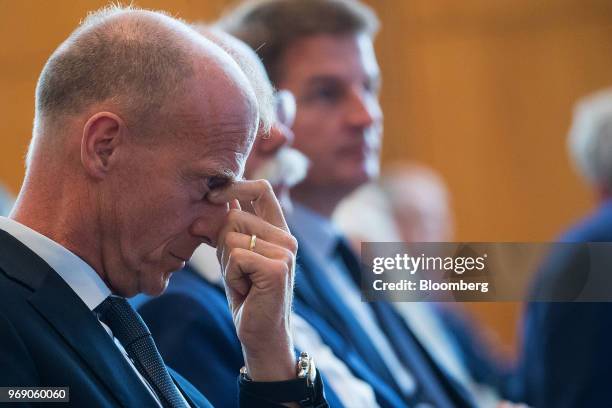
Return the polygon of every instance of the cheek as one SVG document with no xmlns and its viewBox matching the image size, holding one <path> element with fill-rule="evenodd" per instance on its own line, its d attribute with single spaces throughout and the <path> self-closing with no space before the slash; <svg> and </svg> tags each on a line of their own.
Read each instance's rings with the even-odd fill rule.
<svg viewBox="0 0 612 408">
<path fill-rule="evenodd" d="M 132 233 L 132 239 L 135 244 L 139 244 L 140 252 L 154 252 L 160 250 L 167 242 L 188 229 L 190 213 L 186 198 L 182 197 L 158 197 L 150 200 L 147 205 L 140 206 L 139 211 L 132 215 L 132 219 L 126 220 Z"/>
<path fill-rule="evenodd" d="M 336 145 L 340 142 L 339 134 L 340 130 L 334 125 L 334 121 L 324 117 L 322 121 L 320 115 L 312 115 L 312 117 L 305 116 L 296 121 L 292 129 L 294 133 L 294 139 L 293 146 L 308 156 L 311 160 L 316 161 L 317 159 L 332 155 Z"/>
</svg>

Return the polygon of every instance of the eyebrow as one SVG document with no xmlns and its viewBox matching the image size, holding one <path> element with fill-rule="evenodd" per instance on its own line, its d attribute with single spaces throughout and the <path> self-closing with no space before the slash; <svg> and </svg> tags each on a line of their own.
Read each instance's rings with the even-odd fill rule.
<svg viewBox="0 0 612 408">
<path fill-rule="evenodd" d="M 209 179 L 221 179 L 226 180 L 231 183 L 237 179 L 237 175 L 232 171 L 227 169 L 221 171 L 213 170 L 205 170 L 199 175 Z"/>
<path fill-rule="evenodd" d="M 307 86 L 311 86 L 322 85 L 333 83 L 341 83 L 346 82 L 344 78 L 334 75 L 317 75 L 309 78 L 307 82 Z M 380 72 L 377 72 L 371 75 L 366 73 L 365 81 L 369 83 L 374 88 L 379 88 L 382 82 Z"/>
<path fill-rule="evenodd" d="M 189 179 L 198 180 L 209 179 L 214 179 L 219 181 L 218 185 L 226 185 L 235 181 L 239 178 L 232 170 L 226 169 L 220 170 L 208 168 L 202 168 L 200 169 L 193 169 L 189 174 Z"/>
<path fill-rule="evenodd" d="M 315 76 L 308 79 L 307 84 L 310 85 L 324 84 L 334 82 L 334 83 L 341 82 L 345 82 L 345 81 L 337 76 L 327 75 L 318 75 L 320 76 Z"/>
</svg>

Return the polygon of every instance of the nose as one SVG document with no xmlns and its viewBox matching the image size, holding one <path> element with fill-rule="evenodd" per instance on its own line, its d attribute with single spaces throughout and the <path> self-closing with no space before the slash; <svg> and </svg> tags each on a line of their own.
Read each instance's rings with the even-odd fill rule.
<svg viewBox="0 0 612 408">
<path fill-rule="evenodd" d="M 225 223 L 226 217 L 229 211 L 229 203 L 219 205 L 210 203 L 207 203 L 198 216 L 191 225 L 189 230 L 190 234 L 203 242 L 216 248 L 218 241 L 218 237 L 222 227 Z"/>
<path fill-rule="evenodd" d="M 361 90 L 352 89 L 350 95 L 350 105 L 348 113 L 348 121 L 352 126 L 362 128 L 367 128 L 381 121 L 382 119 L 382 111 L 377 96 L 368 94 Z"/>
</svg>

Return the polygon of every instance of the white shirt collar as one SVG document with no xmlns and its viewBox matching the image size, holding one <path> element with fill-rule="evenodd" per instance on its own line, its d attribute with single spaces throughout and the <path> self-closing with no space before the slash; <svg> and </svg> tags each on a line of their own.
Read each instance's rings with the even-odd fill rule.
<svg viewBox="0 0 612 408">
<path fill-rule="evenodd" d="M 50 267 L 54 269 L 87 306 L 91 311 L 111 294 L 110 290 L 91 266 L 69 250 L 47 237 L 12 219 L 0 217 L 0 228 L 13 236 L 44 260 Z"/>
<path fill-rule="evenodd" d="M 188 263 L 197 273 L 211 283 L 222 283 L 222 271 L 216 253 L 216 249 L 206 244 L 201 244 L 194 252 Z"/>
</svg>

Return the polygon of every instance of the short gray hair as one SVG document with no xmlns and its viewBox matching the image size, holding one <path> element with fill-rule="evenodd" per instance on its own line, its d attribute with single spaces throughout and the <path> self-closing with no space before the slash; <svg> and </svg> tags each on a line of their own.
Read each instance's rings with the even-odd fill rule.
<svg viewBox="0 0 612 408">
<path fill-rule="evenodd" d="M 36 89 L 35 130 L 43 124 L 53 126 L 67 116 L 77 114 L 97 102 L 110 101 L 119 106 L 126 115 L 123 119 L 130 126 L 141 129 L 147 129 L 147 125 L 162 106 L 167 97 L 174 94 L 184 87 L 185 81 L 195 75 L 188 47 L 179 41 L 173 41 L 172 29 L 180 30 L 182 24 L 161 12 L 155 12 L 129 7 L 109 6 L 88 15 L 80 25 L 55 51 L 46 63 L 40 75 Z M 133 11 L 152 18 L 129 18 Z M 166 20 L 173 24 L 154 24 L 155 20 Z"/>
<path fill-rule="evenodd" d="M 568 145 L 570 154 L 578 168 L 588 181 L 595 185 L 612 189 L 612 89 L 607 89 L 588 96 L 575 104 L 573 122 L 568 137 Z"/>
<path fill-rule="evenodd" d="M 216 44 L 232 57 L 245 75 L 254 91 L 257 102 L 260 120 L 260 127 L 263 132 L 268 133 L 272 127 L 276 119 L 274 100 L 274 89 L 266 72 L 262 62 L 254 50 L 247 44 L 228 33 L 214 26 L 210 26 L 203 23 L 196 23 L 191 26 L 206 38 Z"/>
</svg>

